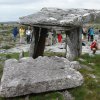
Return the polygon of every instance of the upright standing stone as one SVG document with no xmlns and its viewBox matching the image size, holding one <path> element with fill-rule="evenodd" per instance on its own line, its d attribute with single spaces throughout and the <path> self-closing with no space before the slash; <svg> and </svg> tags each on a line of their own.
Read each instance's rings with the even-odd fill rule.
<svg viewBox="0 0 100 100">
<path fill-rule="evenodd" d="M 69 60 L 73 60 L 75 57 L 78 57 L 81 54 L 81 51 L 82 51 L 81 45 L 82 46 L 81 38 L 80 35 L 81 34 L 79 28 L 75 27 L 73 30 L 66 31 L 66 35 L 67 35 L 67 43 L 69 48 L 69 52 L 66 54 L 66 58 L 68 58 Z M 67 46 L 67 45 L 66 46 Z M 66 48 L 67 49 L 67 48 Z M 67 51 L 67 50 L 66 51 Z"/>
</svg>

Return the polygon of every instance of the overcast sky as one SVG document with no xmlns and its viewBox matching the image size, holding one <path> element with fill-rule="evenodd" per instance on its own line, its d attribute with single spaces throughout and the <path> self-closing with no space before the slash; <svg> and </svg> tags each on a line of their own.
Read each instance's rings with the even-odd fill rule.
<svg viewBox="0 0 100 100">
<path fill-rule="evenodd" d="M 40 10 L 41 8 L 45 7 L 49 7 L 64 8 L 81 8 L 96 9 L 100 9 L 100 0 L 0 0 L 0 22 L 7 21 L 18 21 L 19 17 L 34 13 L 35 12 Z"/>
</svg>

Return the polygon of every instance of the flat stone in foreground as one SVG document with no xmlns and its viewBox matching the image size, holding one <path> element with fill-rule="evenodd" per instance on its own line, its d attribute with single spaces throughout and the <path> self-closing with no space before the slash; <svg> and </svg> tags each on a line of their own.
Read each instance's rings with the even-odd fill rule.
<svg viewBox="0 0 100 100">
<path fill-rule="evenodd" d="M 81 74 L 77 71 L 74 69 L 66 67 L 68 68 L 64 68 L 63 65 L 64 64 L 58 65 L 59 61 L 53 59 L 53 63 L 51 63 L 52 61 L 52 59 L 50 59 L 47 57 L 40 57 L 36 59 L 28 58 L 24 59 L 23 57 L 20 61 L 18 61 L 15 59 L 10 59 L 6 61 L 5 62 L 2 79 L 1 80 L 0 92 L 0 96 L 5 97 L 12 97 L 24 95 L 32 93 L 38 93 L 50 91 L 59 90 L 70 88 L 73 88 L 79 86 L 83 83 L 83 78 Z M 54 70 L 53 68 L 54 65 Z M 45 64 L 44 62 L 45 60 Z M 41 67 L 40 65 L 41 63 Z"/>
</svg>

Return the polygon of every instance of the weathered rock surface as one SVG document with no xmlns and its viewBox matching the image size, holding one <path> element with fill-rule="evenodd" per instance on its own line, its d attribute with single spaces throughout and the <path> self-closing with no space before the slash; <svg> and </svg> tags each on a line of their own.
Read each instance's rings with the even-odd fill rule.
<svg viewBox="0 0 100 100">
<path fill-rule="evenodd" d="M 52 58 L 54 57 L 48 58 L 50 57 L 38 57 L 37 59 L 33 59 L 29 57 L 27 58 L 23 58 L 18 61 L 15 59 L 10 59 L 5 61 L 5 62 L 2 79 L 1 78 L 0 95 L 3 97 L 12 97 L 29 94 L 32 93 L 39 93 L 49 91 L 60 90 L 69 88 L 73 88 L 79 86 L 83 83 L 83 78 L 81 74 L 77 71 L 75 69 L 69 68 L 67 63 L 69 63 L 69 67 L 70 66 L 70 62 L 68 60 L 64 60 L 64 58 L 61 58 L 61 61 L 59 57 L 58 58 L 56 57 Z M 64 65 L 67 64 L 67 66 Z M 62 61 L 64 62 L 61 62 Z"/>
<path fill-rule="evenodd" d="M 78 70 L 76 69 L 81 69 L 81 67 L 78 61 L 74 61 L 70 62 L 71 64 L 71 68 L 75 69 Z"/>
<path fill-rule="evenodd" d="M 64 98 L 64 100 L 75 100 L 75 98 L 66 90 L 62 92 L 61 92 Z"/>
<path fill-rule="evenodd" d="M 92 21 L 93 21 L 100 18 L 100 10 L 88 9 L 67 9 L 51 8 L 42 8 L 41 11 L 38 12 L 30 15 L 26 16 L 20 18 L 20 23 L 28 24 L 32 24 L 37 25 L 37 24 L 42 25 L 40 24 L 45 25 L 59 25 L 63 26 L 70 25 L 77 25 L 75 26 L 80 25 L 84 23 L 86 23 Z"/>
</svg>

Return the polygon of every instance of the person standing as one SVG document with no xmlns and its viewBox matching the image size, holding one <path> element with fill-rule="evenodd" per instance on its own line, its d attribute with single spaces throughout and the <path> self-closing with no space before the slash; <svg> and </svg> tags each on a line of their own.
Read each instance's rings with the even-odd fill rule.
<svg viewBox="0 0 100 100">
<path fill-rule="evenodd" d="M 25 29 L 22 27 L 20 27 L 19 31 L 20 39 L 20 43 L 24 43 L 25 42 L 24 37 L 25 33 Z"/>
<path fill-rule="evenodd" d="M 14 27 L 12 32 L 13 36 L 13 40 L 16 41 L 16 36 L 17 38 L 18 31 L 17 27 Z"/>
<path fill-rule="evenodd" d="M 83 40 L 87 39 L 86 38 L 87 32 L 87 28 L 85 27 L 82 28 Z"/>
<path fill-rule="evenodd" d="M 58 42 L 61 43 L 62 43 L 62 37 L 61 33 L 58 33 L 57 38 L 58 38 Z"/>
<path fill-rule="evenodd" d="M 48 35 L 48 45 L 50 45 L 50 47 L 53 43 L 53 35 L 52 37 L 53 33 L 51 31 L 47 33 Z"/>
<path fill-rule="evenodd" d="M 93 28 L 89 28 L 88 32 L 90 36 L 90 40 L 93 41 L 94 39 L 94 29 Z"/>
<path fill-rule="evenodd" d="M 31 39 L 31 31 L 29 27 L 26 31 L 26 35 L 27 43 L 30 43 Z"/>
</svg>

